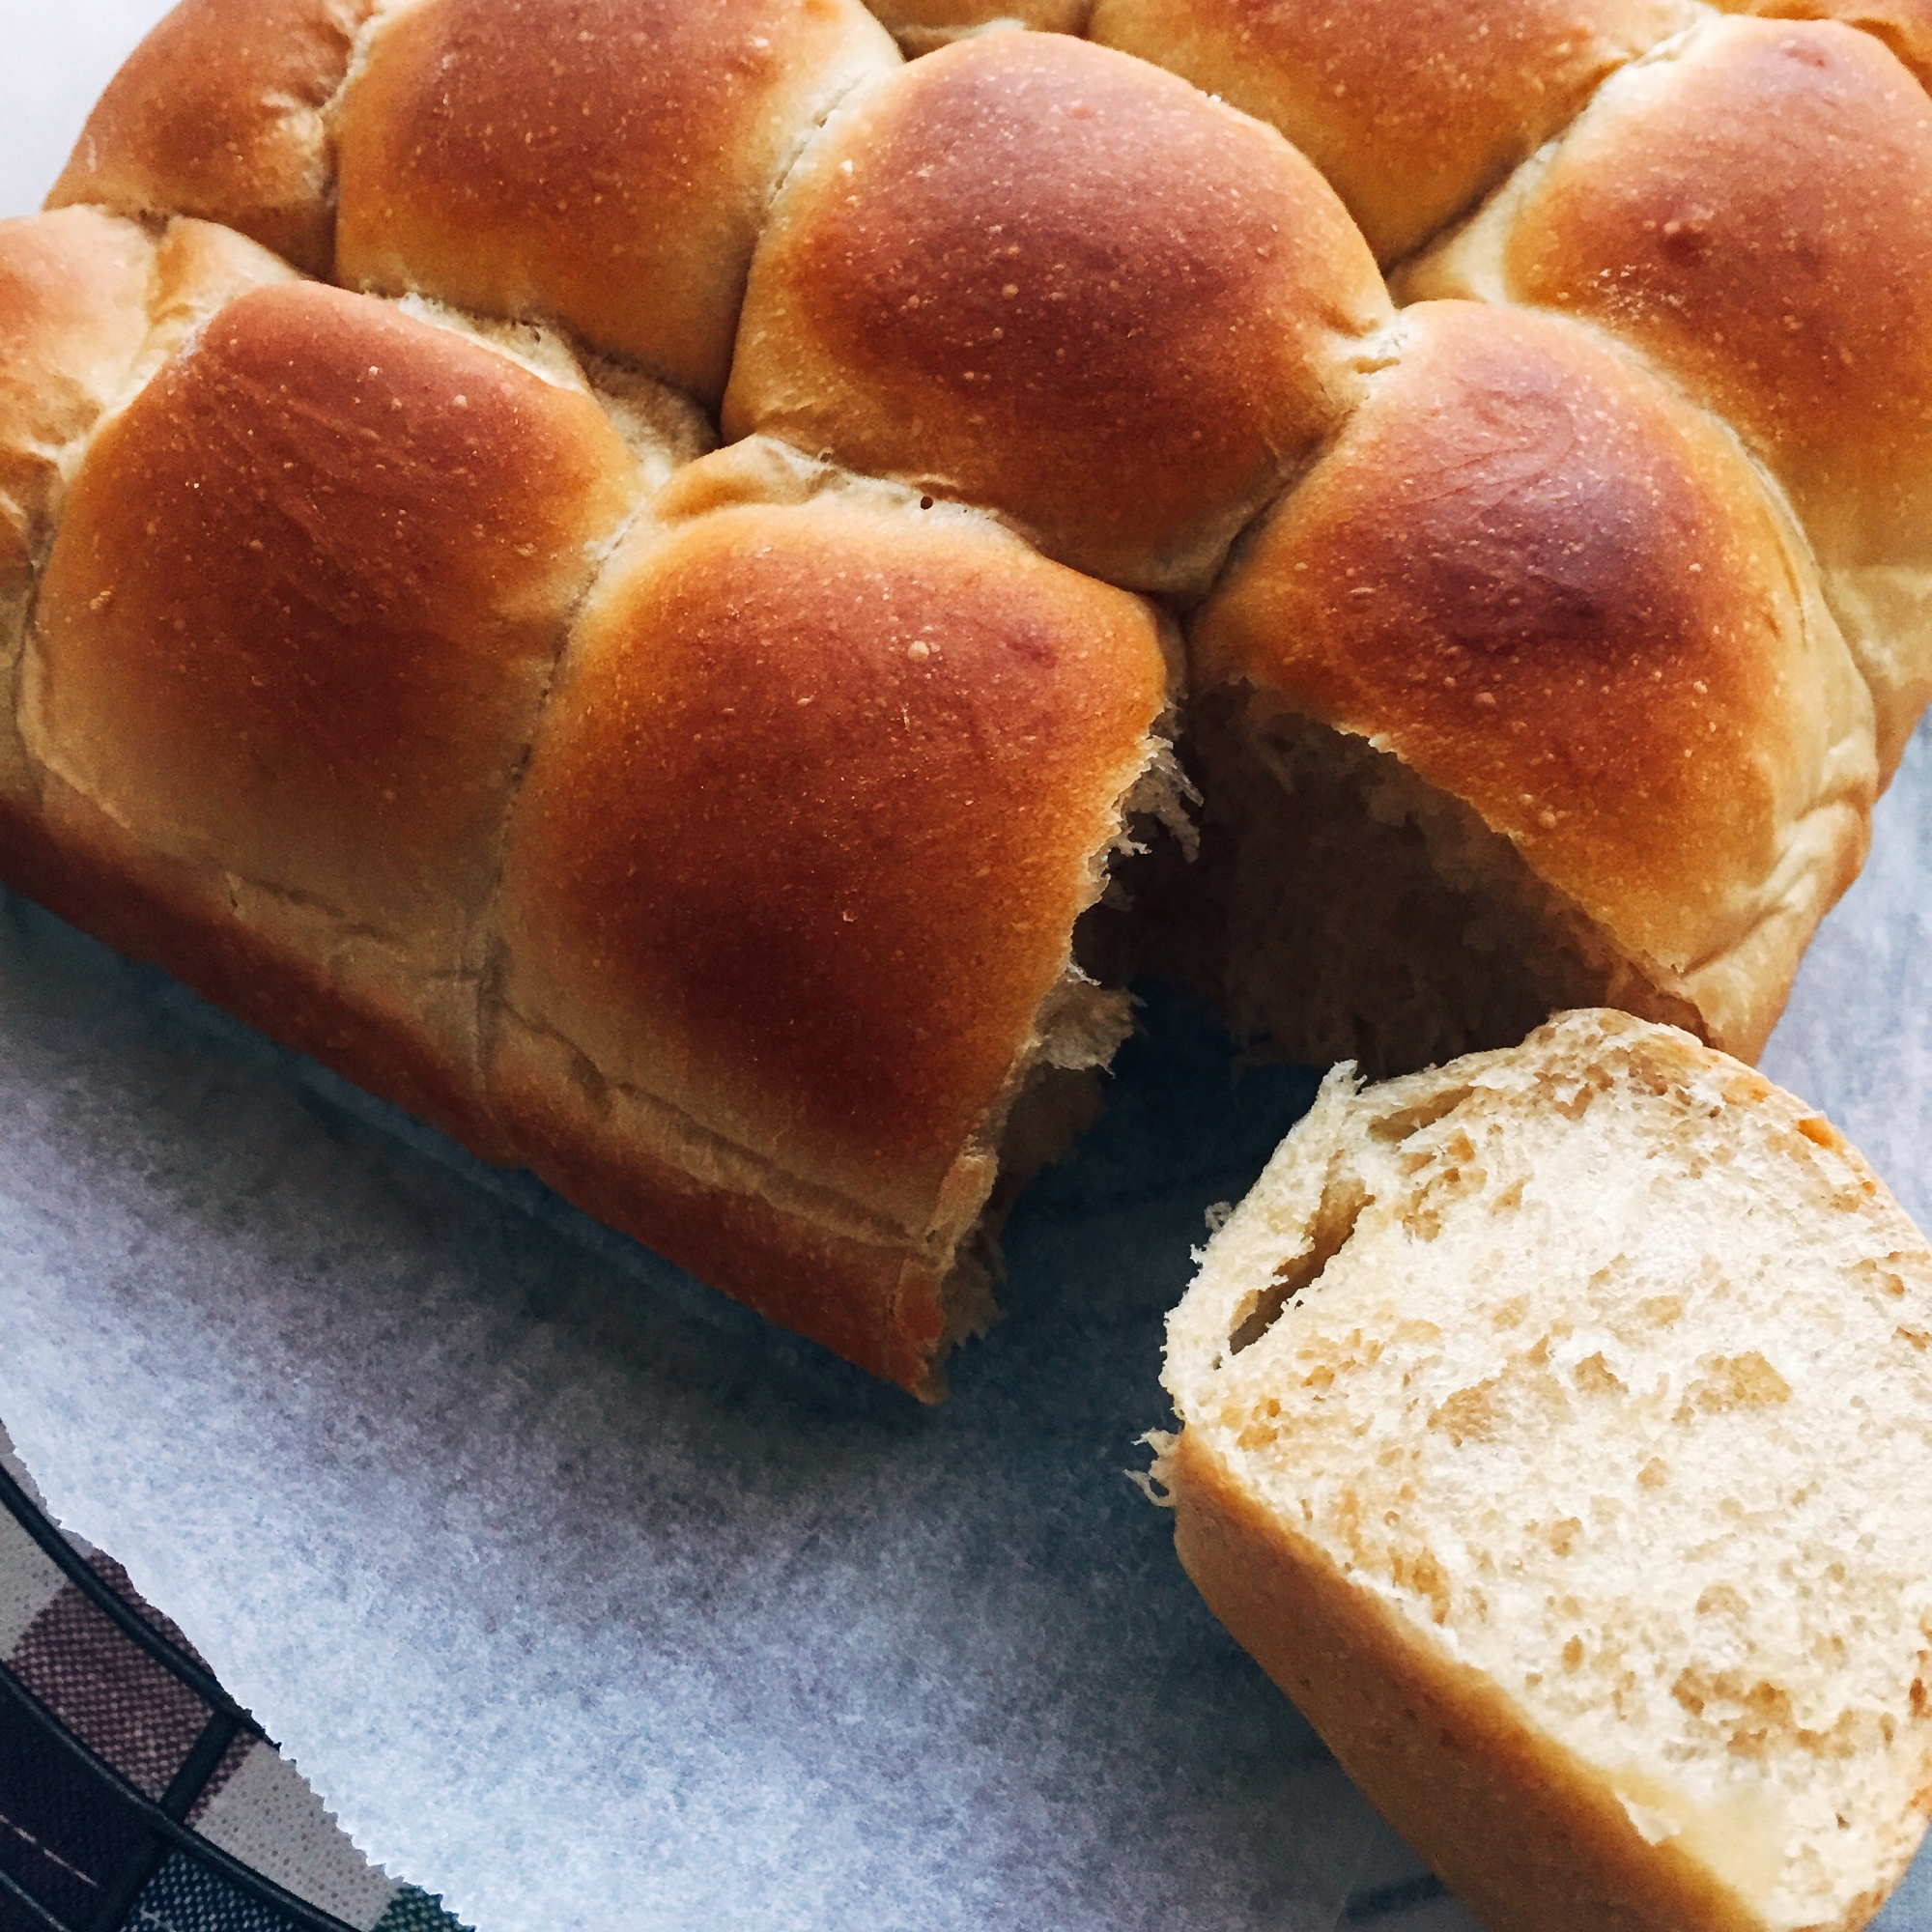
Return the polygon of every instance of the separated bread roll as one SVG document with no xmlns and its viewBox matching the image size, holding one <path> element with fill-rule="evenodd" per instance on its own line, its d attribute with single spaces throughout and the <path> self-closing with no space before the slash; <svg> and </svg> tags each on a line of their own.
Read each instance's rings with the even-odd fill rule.
<svg viewBox="0 0 1932 1932">
<path fill-rule="evenodd" d="M 1208 852 L 1184 897 L 1186 932 L 1222 926 L 1225 998 L 1243 1029 L 1298 1062 L 1352 1057 L 1390 1071 L 1517 1039 L 1549 1011 L 1584 998 L 1680 1023 L 1748 1057 L 1763 1047 L 1812 928 L 1862 864 L 1874 780 L 1870 701 L 1820 594 L 1800 536 L 1729 435 L 1637 364 L 1568 322 L 1457 302 L 1411 306 L 1384 338 L 1387 359 L 1339 438 L 1250 540 L 1192 626 L 1191 762 L 1208 799 Z"/>
<path fill-rule="evenodd" d="M 1559 143 L 1526 166 L 1471 224 L 1415 266 L 1402 281 L 1406 296 L 1460 295 L 1554 307 L 1616 333 L 1735 427 L 1788 492 L 1819 556 L 1827 593 L 1874 693 L 1882 769 L 1889 777 L 1932 689 L 1932 114 L 1921 87 L 1877 39 L 1840 24 L 1719 18 L 1613 77 Z"/>
<path fill-rule="evenodd" d="M 1221 1619 L 1304 1710 L 1357 1781 L 1494 1932 L 1855 1932 L 1907 1867 L 1932 1804 L 1932 1587 L 1922 1556 L 1932 1519 L 1914 1475 L 1932 1451 L 1932 1251 L 1843 1139 L 1790 1095 L 1680 1033 L 1601 1011 L 1567 1015 L 1523 1043 L 1362 1093 L 1342 1067 L 1208 1251 L 1197 1282 L 1170 1321 L 1166 1378 L 1182 1428 L 1157 1443 L 1182 1561 Z"/>
<path fill-rule="evenodd" d="M 793 173 L 757 248 L 723 421 L 727 438 L 762 431 L 867 472 L 1001 511 L 1052 556 L 1132 588 L 1199 591 L 1236 534 L 1354 401 L 1364 339 L 1390 316 L 1386 293 L 1359 234 L 1317 173 L 1278 136 L 1147 65 L 1063 36 L 1006 33 L 961 41 L 853 98 Z"/>
</svg>

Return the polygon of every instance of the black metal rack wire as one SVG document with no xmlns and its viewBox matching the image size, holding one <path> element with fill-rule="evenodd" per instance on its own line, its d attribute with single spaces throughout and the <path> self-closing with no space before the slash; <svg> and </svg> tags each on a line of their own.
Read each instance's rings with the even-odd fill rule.
<svg viewBox="0 0 1932 1932">
<path fill-rule="evenodd" d="M 134 1849 L 106 1879 L 87 1918 L 75 1921 L 51 1908 L 10 1873 L 0 1868 L 0 1895 L 43 1932 L 119 1932 L 140 1896 L 172 1853 L 184 1854 L 242 1896 L 302 1932 L 355 1932 L 355 1928 L 251 1868 L 186 1824 L 195 1804 L 237 1738 L 263 1739 L 262 1727 L 199 1662 L 126 1600 L 71 1547 L 10 1472 L 0 1466 L 0 1503 L 95 1609 L 208 1708 L 207 1721 L 158 1799 L 151 1797 L 81 1739 L 10 1668 L 0 1663 L 0 1690 L 10 1721 L 32 1726 L 83 1775 L 99 1797 L 133 1825 Z"/>
</svg>

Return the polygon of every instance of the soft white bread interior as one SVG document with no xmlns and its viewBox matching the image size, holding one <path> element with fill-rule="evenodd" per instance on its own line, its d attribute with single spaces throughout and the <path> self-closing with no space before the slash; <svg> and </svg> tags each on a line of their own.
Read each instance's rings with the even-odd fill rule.
<svg viewBox="0 0 1932 1932">
<path fill-rule="evenodd" d="M 1563 1015 L 1522 1043 L 1363 1092 L 1342 1066 L 1213 1243 L 1169 1327 L 1166 1381 L 1182 1428 L 1157 1443 L 1182 1561 L 1219 1616 L 1313 1719 L 1353 1776 L 1497 1932 L 1851 1932 L 1874 1911 L 1913 1856 L 1932 1802 L 1932 1511 L 1920 1480 L 1932 1448 L 1932 1251 L 1852 1149 L 1801 1102 L 1677 1030 L 1596 1010 Z"/>
</svg>

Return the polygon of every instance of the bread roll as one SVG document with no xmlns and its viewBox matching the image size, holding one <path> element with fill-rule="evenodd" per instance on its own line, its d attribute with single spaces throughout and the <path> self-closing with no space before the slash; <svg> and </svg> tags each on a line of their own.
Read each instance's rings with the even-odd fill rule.
<svg viewBox="0 0 1932 1932">
<path fill-rule="evenodd" d="M 1828 595 L 1875 695 L 1882 769 L 1889 775 L 1932 689 L 1932 115 L 1921 88 L 1877 39 L 1839 24 L 1720 18 L 1613 77 L 1556 147 L 1527 166 L 1473 223 L 1415 267 L 1403 281 L 1406 295 L 1462 295 L 1556 307 L 1616 332 L 1733 425 L 1789 493 L 1819 555 Z"/>
<path fill-rule="evenodd" d="M 815 125 L 856 83 L 898 68 L 899 55 L 859 0 L 551 0 L 543 6 L 506 7 L 498 0 L 411 0 L 383 15 L 335 113 L 340 167 L 336 279 L 385 294 L 420 292 L 471 310 L 560 322 L 597 350 L 626 357 L 715 407 L 724 384 L 748 266 L 767 203 Z"/>
<path fill-rule="evenodd" d="M 1279 129 L 1316 164 L 1334 186 L 1382 262 L 1398 260 L 1475 201 L 1574 116 L 1608 72 L 1695 21 L 1700 11 L 1689 0 L 1494 0 L 1481 8 L 1431 0 L 1383 0 L 1371 12 L 1320 0 L 1096 0 L 1089 29 L 1093 38 L 1168 69 Z"/>
<path fill-rule="evenodd" d="M 1932 1520 L 1915 1478 L 1932 1445 L 1932 1251 L 1853 1151 L 1801 1102 L 1680 1033 L 1601 1011 L 1568 1015 L 1523 1043 L 1362 1093 L 1342 1067 L 1208 1251 L 1193 1290 L 1170 1320 L 1166 1378 L 1182 1428 L 1157 1443 L 1182 1561 L 1223 1621 L 1309 1716 L 1357 1781 L 1494 1932 L 1855 1932 L 1912 1860 L 1932 1800 L 1932 1591 L 1922 1555 Z"/>
<path fill-rule="evenodd" d="M 11 875 L 37 895 L 53 891 L 60 863 L 44 846 L 36 773 L 19 735 L 19 668 L 29 611 L 68 491 L 94 427 L 120 396 L 145 380 L 188 332 L 231 298 L 252 287 L 294 278 L 277 259 L 230 231 L 193 220 L 176 220 L 154 233 L 91 208 L 0 223 L 0 837 L 12 849 Z"/>
<path fill-rule="evenodd" d="M 196 215 L 232 227 L 314 275 L 328 273 L 333 252 L 332 154 L 326 111 L 348 71 L 356 33 L 375 12 L 380 0 L 181 0 L 120 69 L 90 116 L 72 156 L 47 199 L 49 209 L 93 204 L 131 216 L 156 213 Z"/>
<path fill-rule="evenodd" d="M 1861 864 L 1874 780 L 1869 699 L 1819 592 L 1800 536 L 1730 438 L 1644 369 L 1568 322 L 1456 302 L 1404 310 L 1361 406 L 1330 448 L 1253 537 L 1192 626 L 1193 761 L 1210 802 L 1208 861 L 1196 874 L 1228 927 L 1229 1000 L 1246 1027 L 1298 1061 L 1357 1057 L 1391 1070 L 1518 1038 L 1554 1007 L 1584 996 L 1679 1022 L 1748 1057 L 1762 1048 L 1811 929 Z"/>
<path fill-rule="evenodd" d="M 497 351 L 382 302 L 311 285 L 261 290 L 233 303 L 97 437 L 48 560 L 27 668 L 23 726 L 44 779 L 43 817 L 70 863 L 54 907 L 167 966 L 215 999 L 500 1157 L 507 1150 L 475 1106 L 478 922 L 490 904 L 506 810 L 572 607 L 644 484 L 634 456 L 588 393 L 547 381 Z"/>
<path fill-rule="evenodd" d="M 1052 556 L 1132 588 L 1198 591 L 1239 528 L 1349 407 L 1366 336 L 1389 317 L 1385 293 L 1362 240 L 1320 177 L 1280 138 L 1149 66 L 1065 37 L 1010 33 L 961 41 L 853 98 L 792 175 L 758 246 L 723 419 L 727 438 L 764 431 L 857 469 L 1003 512 Z"/>
<path fill-rule="evenodd" d="M 876 1372 L 931 1393 L 937 1353 L 990 1314 L 986 1210 L 1004 1144 L 1020 1179 L 1051 1151 L 1065 1075 L 1105 1063 L 1129 1028 L 1124 997 L 1084 980 L 1068 936 L 1103 886 L 1103 859 L 1160 747 L 1149 737 L 1168 706 L 1170 668 L 1159 625 L 1146 605 L 1040 558 L 981 515 L 851 480 L 753 441 L 694 466 L 658 497 L 603 576 L 578 625 L 522 791 L 503 878 L 503 1021 L 495 1076 L 499 1108 L 542 1173 L 659 1249 Z"/>
</svg>

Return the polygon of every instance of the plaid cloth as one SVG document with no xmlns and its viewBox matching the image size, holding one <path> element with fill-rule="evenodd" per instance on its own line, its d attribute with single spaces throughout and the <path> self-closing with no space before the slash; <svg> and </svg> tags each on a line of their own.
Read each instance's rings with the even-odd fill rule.
<svg viewBox="0 0 1932 1932">
<path fill-rule="evenodd" d="M 156 1866 L 153 1839 L 132 1806 L 12 1703 L 0 1711 L 0 1868 L 58 1923 L 78 1932 L 289 1932 L 295 1918 L 249 1896 L 185 1851 L 169 1851 Z M 0 1510 L 0 1663 L 74 1736 L 150 1798 L 160 1802 L 182 1775 L 214 1714 L 205 1700 L 99 1609 L 10 1514 Z M 294 1894 L 360 1932 L 464 1932 L 433 1895 L 392 1880 L 366 1861 L 297 1771 L 266 1739 L 242 1734 L 228 1744 L 188 1804 L 184 1822 L 208 1841 Z M 179 1629 L 142 1601 L 113 1558 L 69 1538 L 98 1577 L 185 1654 L 200 1661 Z M 0 1896 L 0 1932 L 44 1932 L 45 1923 L 9 1896 Z M 0 1462 L 31 1495 L 32 1484 L 0 1433 Z"/>
</svg>

